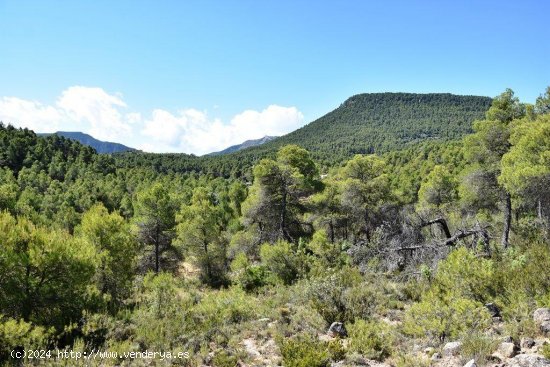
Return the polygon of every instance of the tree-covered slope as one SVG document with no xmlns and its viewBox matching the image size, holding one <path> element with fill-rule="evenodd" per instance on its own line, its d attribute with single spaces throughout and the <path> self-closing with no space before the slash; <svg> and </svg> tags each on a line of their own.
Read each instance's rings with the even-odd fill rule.
<svg viewBox="0 0 550 367">
<path fill-rule="evenodd" d="M 117 153 L 120 152 L 135 151 L 135 149 L 118 143 L 103 141 L 99 140 L 88 134 L 80 132 L 76 132 L 58 131 L 53 134 L 60 136 L 80 142 L 81 144 L 89 146 L 95 149 L 98 153 L 103 154 Z M 37 134 L 41 136 L 46 136 L 51 134 Z"/>
<path fill-rule="evenodd" d="M 261 145 L 273 140 L 277 138 L 276 136 L 267 136 L 267 135 L 259 139 L 247 140 L 240 144 L 234 145 L 217 152 L 213 152 L 207 155 L 218 155 L 227 154 L 239 151 L 248 148 Z"/>
<path fill-rule="evenodd" d="M 452 95 L 447 93 L 421 94 L 403 93 L 374 93 L 355 95 L 344 102 L 338 108 L 305 126 L 304 127 L 266 144 L 259 148 L 267 150 L 290 144 L 297 144 L 311 151 L 315 157 L 331 161 L 340 160 L 358 153 L 380 153 L 404 148 L 409 144 L 430 139 L 450 140 L 460 138 L 472 131 L 472 122 L 483 117 L 491 102 L 490 97 Z"/>
</svg>

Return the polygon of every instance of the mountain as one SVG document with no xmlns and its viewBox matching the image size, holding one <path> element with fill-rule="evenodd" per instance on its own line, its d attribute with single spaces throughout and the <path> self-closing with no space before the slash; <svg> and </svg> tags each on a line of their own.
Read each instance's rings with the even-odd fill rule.
<svg viewBox="0 0 550 367">
<path fill-rule="evenodd" d="M 263 136 L 265 137 L 259 139 L 247 140 L 243 143 L 231 146 L 221 151 L 217 152 L 207 154 L 211 156 L 227 154 L 239 151 L 248 148 L 261 145 L 270 141 L 277 138 L 276 136 Z"/>
<path fill-rule="evenodd" d="M 89 146 L 93 148 L 99 153 L 105 154 L 136 151 L 136 149 L 128 147 L 124 145 L 118 143 L 110 142 L 103 141 L 96 139 L 90 135 L 80 132 L 73 132 L 60 131 L 53 133 L 59 136 L 62 136 L 69 139 L 75 140 L 81 143 L 81 144 Z M 51 134 L 36 134 L 38 135 L 45 136 Z"/>
<path fill-rule="evenodd" d="M 196 157 L 180 154 L 142 154 L 127 153 L 116 158 L 119 166 L 132 167 L 141 163 L 155 166 L 159 172 L 175 171 L 180 172 L 200 171 L 223 176 L 238 176 L 249 173 L 252 166 L 260 159 L 266 157 L 273 157 L 279 148 L 288 144 L 295 144 L 307 148 L 321 167 L 329 167 L 348 159 L 356 154 L 376 153 L 381 154 L 408 148 L 422 142 L 444 142 L 457 140 L 472 132 L 472 124 L 474 120 L 483 118 L 492 101 L 490 97 L 453 95 L 448 93 L 417 94 L 413 93 L 370 93 L 351 96 L 337 108 L 316 120 L 295 131 L 260 145 L 225 154 Z"/>
<path fill-rule="evenodd" d="M 472 132 L 472 124 L 474 120 L 483 118 L 491 103 L 492 99 L 488 97 L 455 95 L 446 93 L 418 94 L 411 93 L 372 93 L 355 95 L 349 98 L 336 109 L 297 130 L 263 145 L 256 150 L 274 150 L 281 146 L 289 144 L 297 144 L 309 150 L 319 159 L 326 159 L 333 161 L 348 158 L 354 154 L 381 153 L 404 148 L 414 143 L 427 140 L 454 140 Z"/>
</svg>

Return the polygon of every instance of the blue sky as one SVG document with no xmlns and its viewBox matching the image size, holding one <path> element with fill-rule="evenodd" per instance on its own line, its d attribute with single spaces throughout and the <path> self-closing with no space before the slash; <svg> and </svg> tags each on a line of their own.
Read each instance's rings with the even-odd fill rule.
<svg viewBox="0 0 550 367">
<path fill-rule="evenodd" d="M 38 131 L 81 130 L 100 138 L 117 141 L 151 151 L 177 151 L 201 154 L 252 138 L 289 132 L 335 108 L 349 96 L 365 92 L 441 92 L 495 96 L 510 86 L 524 102 L 532 102 L 550 83 L 550 29 L 548 25 L 550 1 L 257 1 L 123 1 L 50 1 L 0 0 L 0 119 Z"/>
</svg>

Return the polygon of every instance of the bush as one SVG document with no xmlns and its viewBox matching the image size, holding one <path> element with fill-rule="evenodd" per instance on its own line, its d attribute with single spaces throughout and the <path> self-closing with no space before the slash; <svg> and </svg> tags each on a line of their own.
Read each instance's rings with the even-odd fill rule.
<svg viewBox="0 0 550 367">
<path fill-rule="evenodd" d="M 493 261 L 477 257 L 476 254 L 463 247 L 460 247 L 450 253 L 448 257 L 439 264 L 434 280 L 433 287 L 437 287 L 441 293 L 451 293 L 457 297 L 473 300 L 480 302 L 491 301 L 496 293 L 494 287 L 495 282 Z"/>
<path fill-rule="evenodd" d="M 238 366 L 238 357 L 231 354 L 224 350 L 220 350 L 216 352 L 215 353 L 212 360 L 212 362 L 214 367 L 234 367 Z"/>
<path fill-rule="evenodd" d="M 463 359 L 468 360 L 475 359 L 479 363 L 488 361 L 488 359 L 497 346 L 497 342 L 490 337 L 481 332 L 477 331 L 472 333 L 466 333 L 462 339 L 461 356 L 462 354 Z"/>
<path fill-rule="evenodd" d="M 282 283 L 288 285 L 294 282 L 302 273 L 301 269 L 307 265 L 307 260 L 304 254 L 294 250 L 292 245 L 285 241 L 279 241 L 273 245 L 269 244 L 265 244 L 261 246 L 260 251 L 262 262 L 272 274 L 276 276 Z"/>
<path fill-rule="evenodd" d="M 196 299 L 192 294 L 182 291 L 176 279 L 169 273 L 161 273 L 157 274 L 149 273 L 144 279 L 137 310 L 133 313 L 132 319 L 135 325 L 136 341 L 145 348 L 159 348 L 165 350 L 177 347 L 182 345 L 192 326 L 190 319 L 190 310 Z"/>
<path fill-rule="evenodd" d="M 337 272 L 327 275 L 323 278 L 316 279 L 306 284 L 304 292 L 299 295 L 301 297 L 305 296 L 311 303 L 313 307 L 325 320 L 329 324 L 335 321 L 348 321 L 346 317 L 350 314 L 346 301 L 346 290 L 351 287 L 360 284 L 362 278 L 358 271 L 352 268 L 345 268 Z"/>
<path fill-rule="evenodd" d="M 382 361 L 392 354 L 392 346 L 395 341 L 395 337 L 394 332 L 390 326 L 383 322 L 379 321 L 374 321 L 357 320 L 356 322 L 348 327 L 349 341 L 349 350 L 355 352 L 362 354 L 367 358 Z"/>
<path fill-rule="evenodd" d="M 0 361 L 8 359 L 11 351 L 17 348 L 28 349 L 47 349 L 48 341 L 53 331 L 54 330 L 47 330 L 42 327 L 36 326 L 22 320 L 17 320 L 10 318 L 5 318 L 0 314 Z"/>
<path fill-rule="evenodd" d="M 283 363 L 285 367 L 329 367 L 330 356 L 328 350 L 314 337 L 308 334 L 300 334 L 291 338 L 281 338 L 277 340 L 283 359 Z"/>
<path fill-rule="evenodd" d="M 546 343 L 545 343 L 542 348 L 541 351 L 541 352 L 545 359 L 550 359 L 550 344 Z"/>
<path fill-rule="evenodd" d="M 268 284 L 268 278 L 269 274 L 266 267 L 262 265 L 254 265 L 249 263 L 248 259 L 244 253 L 240 253 L 231 264 L 231 267 L 233 274 L 232 278 L 234 283 L 240 285 L 245 291 L 251 292 Z"/>
<path fill-rule="evenodd" d="M 420 337 L 427 336 L 442 342 L 448 338 L 454 339 L 459 337 L 462 333 L 473 330 L 481 330 L 485 327 L 490 324 L 490 316 L 483 304 L 464 298 L 455 298 L 449 295 L 440 297 L 431 292 L 429 292 L 420 303 L 413 304 L 406 312 L 402 330 L 407 334 Z"/>
<path fill-rule="evenodd" d="M 259 311 L 257 303 L 254 298 L 248 295 L 240 288 L 234 287 L 229 289 L 216 291 L 208 293 L 192 310 L 192 314 L 194 330 L 207 332 L 215 330 L 225 325 L 241 323 L 249 320 L 257 316 L 255 312 Z"/>
</svg>

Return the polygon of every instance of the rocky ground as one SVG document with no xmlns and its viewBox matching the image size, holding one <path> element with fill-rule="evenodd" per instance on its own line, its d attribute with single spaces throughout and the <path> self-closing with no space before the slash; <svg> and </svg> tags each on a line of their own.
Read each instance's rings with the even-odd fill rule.
<svg viewBox="0 0 550 367">
<path fill-rule="evenodd" d="M 545 358 L 542 353 L 543 345 L 550 343 L 550 309 L 538 309 L 533 316 L 535 323 L 541 330 L 541 336 L 536 338 L 523 338 L 517 341 L 508 336 L 501 336 L 498 345 L 488 360 L 481 361 L 471 360 L 465 362 L 461 353 L 462 345 L 461 341 L 448 342 L 442 348 L 414 346 L 413 358 L 417 358 L 419 366 L 443 367 L 476 367 L 480 366 L 495 367 L 550 367 L 550 360 Z M 241 363 L 240 367 L 257 367 L 284 366 L 276 343 L 268 334 L 261 339 L 251 337 L 242 341 L 242 345 L 249 358 L 249 363 Z M 395 367 L 395 363 L 391 360 L 383 362 L 372 361 L 358 356 L 348 356 L 345 360 L 332 363 L 331 367 Z M 342 324 L 334 323 L 325 334 L 318 336 L 322 340 L 330 340 L 339 336 L 344 337 L 344 345 L 346 344 L 345 331 Z M 502 320 L 496 319 L 492 332 L 500 332 L 502 328 Z M 267 329 L 276 327 L 276 322 L 266 322 Z"/>
</svg>

